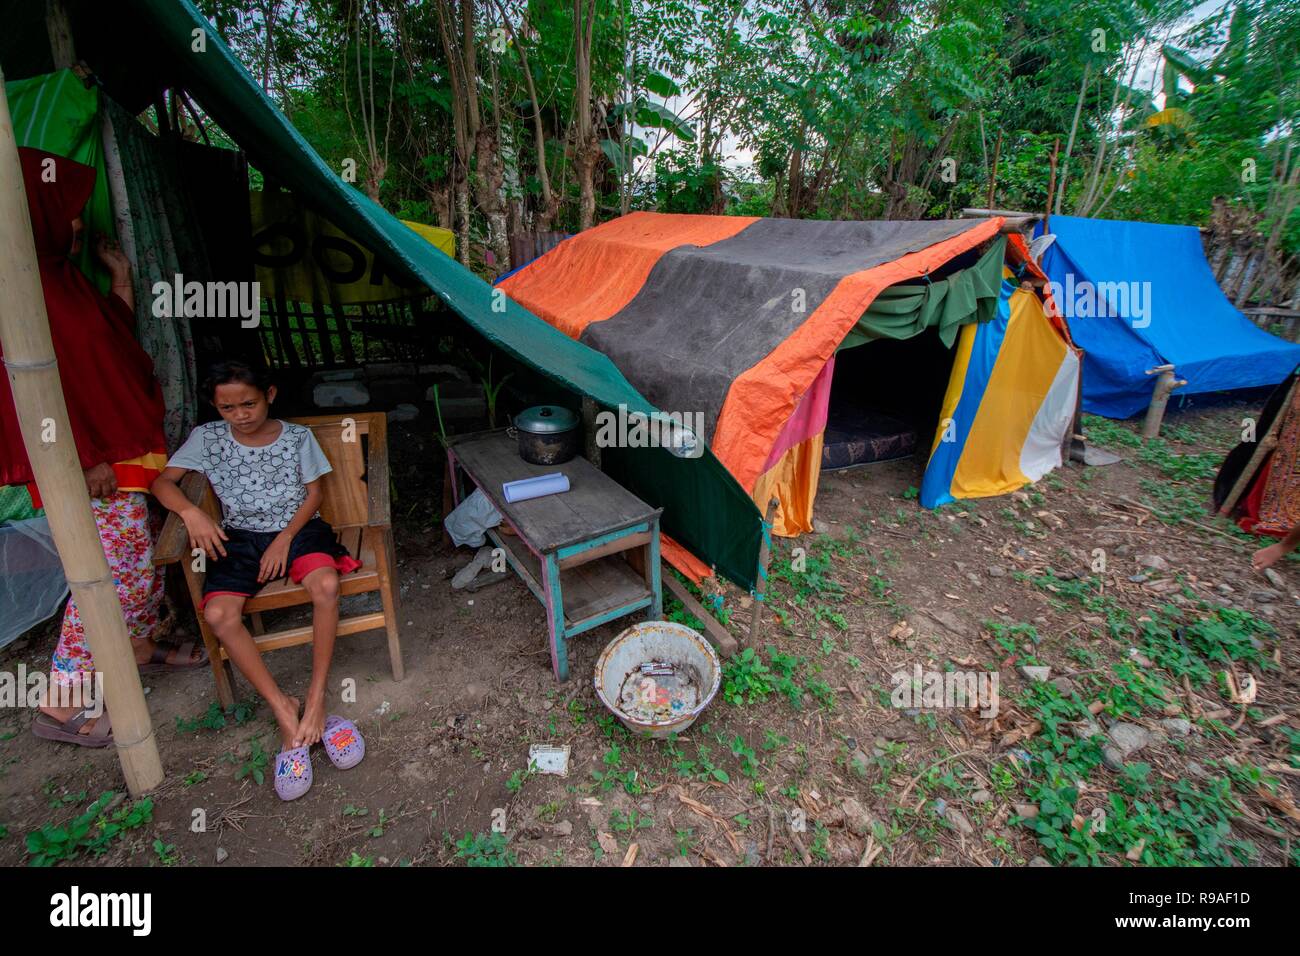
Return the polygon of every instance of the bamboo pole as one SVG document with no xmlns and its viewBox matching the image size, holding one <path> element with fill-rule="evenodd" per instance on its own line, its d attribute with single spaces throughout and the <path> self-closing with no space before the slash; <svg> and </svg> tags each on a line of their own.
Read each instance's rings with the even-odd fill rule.
<svg viewBox="0 0 1300 956">
<path fill-rule="evenodd" d="M 22 436 L 68 584 L 79 611 L 97 671 L 103 675 L 105 702 L 110 706 L 115 741 L 128 789 L 134 797 L 151 790 L 163 781 L 163 769 L 119 600 L 97 531 L 66 408 L 45 307 L 16 140 L 0 70 L 0 340 Z M 54 441 L 41 441 L 52 425 Z"/>
</svg>

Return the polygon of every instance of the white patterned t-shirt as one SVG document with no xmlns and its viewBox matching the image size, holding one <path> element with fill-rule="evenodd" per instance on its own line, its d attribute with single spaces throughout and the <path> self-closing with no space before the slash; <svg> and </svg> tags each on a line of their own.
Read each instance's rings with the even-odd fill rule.
<svg viewBox="0 0 1300 956">
<path fill-rule="evenodd" d="M 269 445 L 254 447 L 241 444 L 232 437 L 229 423 L 222 420 L 199 425 L 169 460 L 168 466 L 201 472 L 207 477 L 223 506 L 224 526 L 259 532 L 279 532 L 287 526 L 306 498 L 306 484 L 331 471 L 331 467 L 310 429 L 298 424 L 281 422 L 281 435 Z"/>
</svg>

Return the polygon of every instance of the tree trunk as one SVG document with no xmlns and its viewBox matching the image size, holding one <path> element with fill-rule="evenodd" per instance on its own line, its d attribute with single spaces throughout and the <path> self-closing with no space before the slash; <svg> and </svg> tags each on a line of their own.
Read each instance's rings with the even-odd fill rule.
<svg viewBox="0 0 1300 956">
<path fill-rule="evenodd" d="M 575 57 L 574 148 L 574 163 L 578 176 L 580 194 L 579 209 L 579 230 L 585 230 L 594 226 L 596 205 L 594 183 L 594 173 L 601 150 L 596 140 L 592 114 L 591 52 L 595 9 L 595 0 L 574 0 Z"/>
<path fill-rule="evenodd" d="M 503 197 L 504 174 L 497 139 L 497 132 L 495 126 L 480 126 L 475 141 L 476 174 L 474 178 L 477 205 L 488 220 L 489 232 L 489 243 L 497 260 L 497 266 L 507 271 L 510 267 L 510 258 L 505 203 Z"/>
</svg>

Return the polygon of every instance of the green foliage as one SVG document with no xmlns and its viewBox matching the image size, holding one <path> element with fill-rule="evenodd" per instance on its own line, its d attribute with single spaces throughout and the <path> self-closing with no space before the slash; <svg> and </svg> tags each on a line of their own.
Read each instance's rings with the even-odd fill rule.
<svg viewBox="0 0 1300 956">
<path fill-rule="evenodd" d="M 237 769 L 235 775 L 236 779 L 243 779 L 250 776 L 260 787 L 264 782 L 266 770 L 271 757 L 263 748 L 260 737 L 255 737 L 249 743 L 250 752 Z"/>
<path fill-rule="evenodd" d="M 502 833 L 493 832 L 485 834 L 474 834 L 466 833 L 462 839 L 456 842 L 456 857 L 464 861 L 467 867 L 514 867 L 517 861 L 515 854 L 508 849 L 508 838 Z"/>
<path fill-rule="evenodd" d="M 738 706 L 755 703 L 767 697 L 773 690 L 770 678 L 771 672 L 759 654 L 752 648 L 747 647 L 724 663 L 722 687 L 724 699 L 729 703 Z"/>
<path fill-rule="evenodd" d="M 629 810 L 626 814 L 616 809 L 610 813 L 610 823 L 613 832 L 634 835 L 639 829 L 648 829 L 654 827 L 654 819 L 642 816 L 634 809 Z"/>
<path fill-rule="evenodd" d="M 238 701 L 232 708 L 223 710 L 217 701 L 211 702 L 205 712 L 193 718 L 184 718 L 178 715 L 175 719 L 176 730 L 181 733 L 193 733 L 203 730 L 218 731 L 224 729 L 232 720 L 236 726 L 241 726 L 253 720 L 256 715 L 258 705 L 256 700 Z"/>
<path fill-rule="evenodd" d="M 592 776 L 602 792 L 607 792 L 620 785 L 628 794 L 637 795 L 642 792 L 642 787 L 636 770 L 624 768 L 622 762 L 623 748 L 618 744 L 613 742 L 602 758 L 602 770 L 592 771 Z"/>
<path fill-rule="evenodd" d="M 174 865 L 179 859 L 175 844 L 171 844 L 165 843 L 161 838 L 156 838 L 152 844 L 152 848 L 160 865 L 167 866 Z"/>
<path fill-rule="evenodd" d="M 47 824 L 27 835 L 26 848 L 30 865 L 43 867 L 74 859 L 85 853 L 98 857 L 107 852 L 115 841 L 129 832 L 152 822 L 153 801 L 147 798 L 122 805 L 110 813 L 107 808 L 117 795 L 110 791 L 104 793 L 83 813 L 61 826 Z"/>
</svg>

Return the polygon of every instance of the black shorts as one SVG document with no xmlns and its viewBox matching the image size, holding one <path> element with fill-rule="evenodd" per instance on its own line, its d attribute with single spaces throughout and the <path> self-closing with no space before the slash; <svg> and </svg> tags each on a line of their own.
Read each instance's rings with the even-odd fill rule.
<svg viewBox="0 0 1300 956">
<path fill-rule="evenodd" d="M 227 528 L 228 540 L 224 542 L 226 557 L 207 558 L 207 569 L 203 589 L 203 605 L 212 596 L 219 594 L 250 596 L 270 582 L 258 583 L 261 558 L 279 532 L 258 532 L 235 528 Z M 341 574 L 346 574 L 361 567 L 361 562 L 337 541 L 335 533 L 328 523 L 317 517 L 310 520 L 291 540 L 288 556 L 288 577 L 297 584 L 309 573 L 323 566 L 333 567 Z"/>
</svg>

